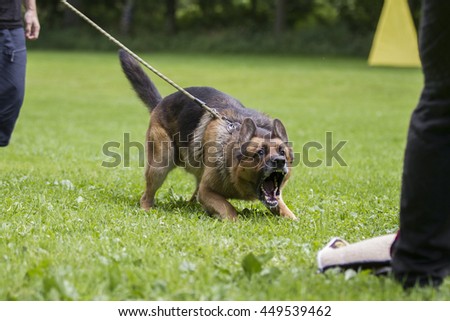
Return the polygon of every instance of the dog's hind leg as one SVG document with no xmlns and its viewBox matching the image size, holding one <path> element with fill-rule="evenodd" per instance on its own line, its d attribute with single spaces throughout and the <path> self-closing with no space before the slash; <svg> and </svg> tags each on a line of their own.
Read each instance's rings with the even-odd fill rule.
<svg viewBox="0 0 450 321">
<path fill-rule="evenodd" d="M 175 167 L 174 160 L 174 148 L 172 142 L 164 129 L 156 125 L 150 128 L 147 135 L 148 139 L 147 144 L 147 163 L 145 172 L 146 184 L 146 189 L 141 198 L 140 204 L 143 209 L 148 210 L 154 206 L 156 192 L 160 188 L 170 171 Z"/>
<path fill-rule="evenodd" d="M 199 185 L 197 182 L 196 188 L 194 192 L 189 201 L 189 202 L 193 203 L 193 202 L 197 201 L 198 193 L 199 189 Z"/>
<path fill-rule="evenodd" d="M 146 180 L 146 189 L 141 198 L 140 203 L 141 207 L 145 210 L 148 210 L 154 206 L 155 200 L 155 195 L 157 191 L 161 186 L 172 168 L 161 168 L 153 167 L 152 165 L 148 165 L 145 172 Z"/>
</svg>

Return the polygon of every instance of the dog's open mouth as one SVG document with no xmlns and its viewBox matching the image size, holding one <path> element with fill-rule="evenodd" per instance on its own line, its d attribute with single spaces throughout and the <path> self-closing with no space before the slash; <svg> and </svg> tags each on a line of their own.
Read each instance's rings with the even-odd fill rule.
<svg viewBox="0 0 450 321">
<path fill-rule="evenodd" d="M 259 197 L 263 204 L 270 208 L 276 207 L 278 204 L 277 196 L 281 195 L 280 194 L 280 188 L 286 174 L 283 170 L 276 170 L 264 176 L 261 183 L 259 187 L 260 197 Z"/>
</svg>

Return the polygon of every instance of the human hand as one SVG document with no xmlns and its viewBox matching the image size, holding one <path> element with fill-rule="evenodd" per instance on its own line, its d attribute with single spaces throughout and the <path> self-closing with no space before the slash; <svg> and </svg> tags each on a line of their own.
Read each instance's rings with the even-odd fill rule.
<svg viewBox="0 0 450 321">
<path fill-rule="evenodd" d="M 37 14 L 37 12 L 38 11 L 29 9 L 30 10 L 26 10 L 24 18 L 25 22 L 25 34 L 27 39 L 30 40 L 34 40 L 38 39 L 40 30 L 40 25 Z"/>
</svg>

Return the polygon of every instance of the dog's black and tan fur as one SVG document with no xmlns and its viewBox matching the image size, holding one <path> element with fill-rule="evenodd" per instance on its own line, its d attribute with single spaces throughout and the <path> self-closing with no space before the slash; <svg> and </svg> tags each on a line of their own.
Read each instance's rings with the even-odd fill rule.
<svg viewBox="0 0 450 321">
<path fill-rule="evenodd" d="M 197 199 L 208 213 L 223 219 L 236 219 L 237 212 L 227 199 L 259 200 L 274 213 L 293 219 L 297 219 L 283 201 L 281 193 L 283 187 L 290 175 L 293 153 L 288 143 L 287 133 L 280 120 L 272 120 L 263 114 L 245 107 L 234 98 L 215 89 L 207 87 L 193 87 L 185 89 L 190 93 L 224 116 L 234 124 L 233 128 L 222 120 L 214 118 L 206 111 L 182 93 L 177 92 L 168 96 L 163 99 L 154 85 L 135 59 L 121 49 L 120 58 L 123 70 L 138 95 L 148 107 L 151 113 L 150 125 L 147 134 L 147 164 L 145 174 L 147 186 L 141 200 L 141 207 L 147 210 L 154 206 L 156 192 L 161 186 L 169 172 L 176 166 L 182 167 L 195 176 L 197 181 L 197 187 L 192 198 Z"/>
</svg>

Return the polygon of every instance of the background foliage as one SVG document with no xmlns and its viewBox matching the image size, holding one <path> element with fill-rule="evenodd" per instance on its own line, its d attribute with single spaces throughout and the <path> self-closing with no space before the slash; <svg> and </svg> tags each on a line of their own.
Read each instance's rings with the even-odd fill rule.
<svg viewBox="0 0 450 321">
<path fill-rule="evenodd" d="M 70 2 L 107 30 L 117 35 L 138 50 L 223 52 L 286 53 L 367 55 L 370 47 L 383 4 L 383 0 L 168 0 L 161 1 L 137 0 L 90 1 L 86 0 L 71 0 Z M 85 49 L 110 49 L 115 48 L 105 39 L 100 40 L 98 34 L 68 10 L 57 0 L 39 0 L 41 22 L 44 28 L 41 40 L 31 45 L 35 47 L 46 48 Z M 419 20 L 420 0 L 409 0 L 416 24 Z"/>
</svg>

